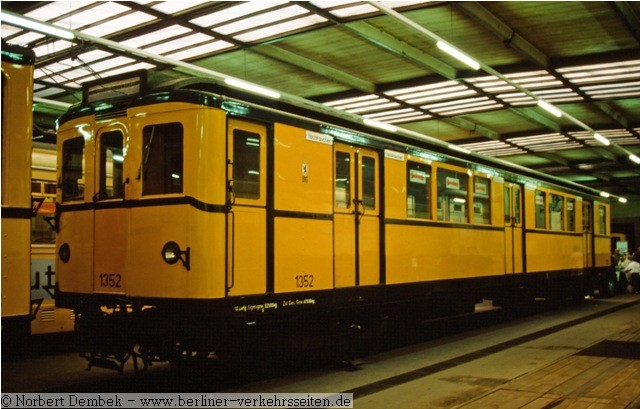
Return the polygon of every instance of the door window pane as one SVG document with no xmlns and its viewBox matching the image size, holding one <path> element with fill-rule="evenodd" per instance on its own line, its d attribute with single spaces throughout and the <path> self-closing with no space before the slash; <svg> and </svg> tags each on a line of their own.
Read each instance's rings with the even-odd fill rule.
<svg viewBox="0 0 640 409">
<path fill-rule="evenodd" d="M 84 154 L 85 142 L 83 137 L 77 137 L 63 141 L 62 178 L 62 201 L 82 200 L 84 195 L 85 182 L 84 178 L 85 172 L 85 165 Z"/>
<path fill-rule="evenodd" d="M 574 231 L 576 230 L 575 221 L 575 199 L 569 198 L 567 200 L 567 230 L 570 231 Z"/>
<path fill-rule="evenodd" d="M 179 123 L 148 125 L 143 130 L 143 144 L 144 148 L 142 169 L 143 185 L 143 195 L 154 195 L 161 194 L 182 193 L 183 189 L 183 126 Z"/>
<path fill-rule="evenodd" d="M 516 224 L 520 224 L 521 222 L 521 190 L 519 186 L 514 186 L 513 190 L 514 206 L 514 215 Z"/>
<path fill-rule="evenodd" d="M 351 162 L 350 153 L 342 152 L 337 151 L 335 154 L 335 204 L 336 208 L 349 208 L 351 204 L 351 175 L 350 171 L 351 167 L 350 160 Z"/>
<path fill-rule="evenodd" d="M 599 206 L 599 234 L 603 235 L 607 234 L 606 225 L 606 207 L 604 206 Z"/>
<path fill-rule="evenodd" d="M 260 157 L 261 137 L 259 134 L 237 129 L 232 132 L 234 137 L 233 144 L 233 162 L 234 182 L 233 189 L 237 198 L 256 199 L 260 199 Z"/>
<path fill-rule="evenodd" d="M 509 187 L 505 187 L 504 190 L 504 220 L 505 224 L 509 225 L 511 222 L 511 190 Z"/>
<path fill-rule="evenodd" d="M 121 132 L 117 131 L 114 131 L 105 133 L 100 136 L 101 149 L 100 160 L 100 199 L 117 198 L 121 198 L 123 189 L 123 136 Z"/>
<path fill-rule="evenodd" d="M 546 193 L 541 191 L 535 190 L 535 228 L 546 228 L 545 211 Z"/>
<path fill-rule="evenodd" d="M 430 207 L 431 193 L 430 195 L 431 179 L 431 166 L 419 163 L 408 161 L 407 166 L 407 217 L 412 218 L 431 219 Z"/>
<path fill-rule="evenodd" d="M 376 182 L 375 177 L 375 158 L 366 156 L 362 156 L 362 190 L 363 198 L 362 198 L 365 209 L 375 209 L 376 205 L 376 195 L 375 186 Z"/>
</svg>

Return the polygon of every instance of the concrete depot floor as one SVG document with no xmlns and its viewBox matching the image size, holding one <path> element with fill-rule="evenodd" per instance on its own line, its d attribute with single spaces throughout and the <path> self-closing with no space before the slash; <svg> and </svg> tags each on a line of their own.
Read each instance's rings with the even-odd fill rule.
<svg viewBox="0 0 640 409">
<path fill-rule="evenodd" d="M 355 406 L 370 409 L 381 408 L 424 408 L 485 407 L 546 407 L 531 403 L 521 404 L 504 392 L 513 390 L 514 382 L 521 381 L 541 372 L 577 355 L 582 351 L 604 340 L 620 338 L 620 334 L 640 333 L 640 296 L 621 295 L 610 299 L 590 300 L 582 304 L 558 309 L 509 322 L 433 340 L 366 357 L 366 362 L 355 371 L 331 368 L 313 369 L 223 389 L 214 382 L 198 384 L 202 392 L 241 392 L 252 393 L 275 392 L 301 393 L 354 392 Z M 133 374 L 130 361 L 123 375 L 97 368 L 87 373 L 85 361 L 72 352 L 2 362 L 2 392 L 72 391 L 89 382 L 101 385 L 100 390 L 117 390 L 118 386 L 111 385 L 135 384 L 140 377 L 147 380 L 140 392 L 163 391 L 162 383 L 153 376 L 167 371 L 168 365 L 154 365 L 149 373 L 139 376 Z M 640 406 L 640 381 L 627 388 L 628 408 Z M 620 376 L 628 377 L 640 376 L 630 368 Z M 548 407 L 599 407 L 586 405 L 569 406 L 545 406 Z M 547 405 L 554 402 L 550 394 L 545 401 Z M 630 344 L 640 348 L 640 343 Z"/>
</svg>

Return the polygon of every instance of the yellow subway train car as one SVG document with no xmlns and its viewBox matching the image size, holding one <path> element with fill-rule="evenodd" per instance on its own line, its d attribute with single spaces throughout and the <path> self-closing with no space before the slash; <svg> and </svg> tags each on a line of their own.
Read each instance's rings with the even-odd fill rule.
<svg viewBox="0 0 640 409">
<path fill-rule="evenodd" d="M 244 334 L 261 327 L 318 329 L 340 344 L 354 328 L 377 332 L 409 317 L 419 319 L 473 311 L 475 303 L 485 298 L 505 306 L 534 301 L 534 297 L 581 298 L 590 293 L 594 273 L 608 268 L 609 206 L 590 191 L 540 174 L 469 155 L 456 156 L 441 147 L 379 131 L 352 122 L 246 94 L 202 80 L 185 80 L 154 86 L 145 72 L 85 84 L 83 100 L 59 119 L 58 139 L 57 246 L 58 306 L 75 309 L 79 332 L 90 364 L 120 368 L 131 355 L 145 361 L 207 357 L 230 350 Z"/>
</svg>

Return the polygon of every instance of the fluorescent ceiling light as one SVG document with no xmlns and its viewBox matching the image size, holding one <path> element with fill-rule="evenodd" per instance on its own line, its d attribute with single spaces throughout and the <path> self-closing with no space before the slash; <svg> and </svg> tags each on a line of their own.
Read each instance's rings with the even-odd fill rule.
<svg viewBox="0 0 640 409">
<path fill-rule="evenodd" d="M 443 51 L 444 51 L 455 58 L 469 66 L 475 70 L 480 70 L 480 64 L 476 61 L 455 48 L 447 43 L 442 41 L 437 41 L 437 47 Z"/>
<path fill-rule="evenodd" d="M 623 197 L 619 197 L 618 200 L 621 203 L 627 203 L 627 199 Z"/>
<path fill-rule="evenodd" d="M 448 147 L 450 149 L 454 150 L 468 154 L 472 152 L 469 150 L 453 144 L 449 144 Z"/>
<path fill-rule="evenodd" d="M 393 126 L 393 125 L 382 122 L 376 121 L 369 119 L 364 118 L 363 122 L 364 124 L 373 127 L 391 132 L 395 132 L 397 131 L 397 127 Z"/>
<path fill-rule="evenodd" d="M 562 112 L 557 108 L 549 103 L 541 99 L 540 98 L 537 102 L 538 106 L 539 106 L 558 118 L 562 116 Z"/>
<path fill-rule="evenodd" d="M 594 133 L 593 137 L 601 143 L 605 145 L 605 146 L 609 146 L 611 142 L 606 138 L 600 134 L 596 132 L 597 133 Z"/>
<path fill-rule="evenodd" d="M 639 157 L 636 155 L 631 153 L 629 156 L 629 159 L 637 164 L 640 164 L 640 157 Z"/>
<path fill-rule="evenodd" d="M 225 83 L 231 86 L 249 91 L 258 94 L 262 95 L 267 96 L 274 99 L 280 99 L 280 93 L 272 90 L 267 89 L 257 85 L 243 81 L 233 78 L 226 78 Z"/>
<path fill-rule="evenodd" d="M 56 37 L 69 40 L 73 40 L 75 36 L 72 32 L 33 20 L 14 15 L 13 14 L 1 13 L 1 19 L 3 23 L 5 23 L 23 28 L 28 29 Z"/>
<path fill-rule="evenodd" d="M 604 191 L 602 191 L 600 192 L 600 196 L 601 196 L 605 198 L 609 198 L 610 196 L 610 194 Z"/>
</svg>

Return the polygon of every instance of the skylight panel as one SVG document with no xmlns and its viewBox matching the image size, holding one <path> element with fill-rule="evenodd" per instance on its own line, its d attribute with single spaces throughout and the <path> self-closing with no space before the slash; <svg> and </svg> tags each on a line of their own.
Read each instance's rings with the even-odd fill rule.
<svg viewBox="0 0 640 409">
<path fill-rule="evenodd" d="M 58 94 L 65 92 L 63 89 L 47 85 L 47 86 L 33 93 L 35 97 L 45 98 Z"/>
<path fill-rule="evenodd" d="M 124 45 L 135 48 L 140 48 L 146 45 L 154 43 L 159 41 L 163 39 L 169 39 L 191 32 L 192 30 L 180 25 L 173 25 L 147 34 L 132 38 L 122 42 Z"/>
<path fill-rule="evenodd" d="M 132 72 L 138 70 L 147 70 L 155 68 L 155 65 L 149 63 L 141 62 L 140 63 L 128 65 L 112 70 L 100 72 L 101 77 L 107 77 L 116 75 L 128 72 Z"/>
<path fill-rule="evenodd" d="M 267 27 L 261 29 L 255 30 L 233 37 L 240 41 L 248 42 L 270 37 L 275 35 L 282 34 L 310 26 L 322 23 L 328 21 L 324 18 L 317 15 L 313 15 Z"/>
<path fill-rule="evenodd" d="M 351 113 L 360 113 L 372 111 L 375 111 L 387 108 L 391 108 L 399 106 L 399 104 L 395 102 L 388 102 L 390 103 L 385 103 L 377 105 L 374 105 L 357 108 L 349 109 L 345 110 Z"/>
<path fill-rule="evenodd" d="M 179 60 L 184 60 L 207 54 L 213 53 L 217 51 L 232 47 L 234 47 L 234 45 L 225 41 L 220 40 L 194 47 L 191 47 L 185 50 L 174 53 L 168 54 L 165 56 L 167 57 Z"/>
<path fill-rule="evenodd" d="M 205 42 L 206 41 L 212 40 L 212 37 L 205 34 L 200 33 L 197 33 L 184 37 L 179 38 L 169 41 L 144 49 L 146 51 L 151 53 L 160 54 L 164 54 L 181 49 Z"/>
<path fill-rule="evenodd" d="M 81 31 L 84 32 L 83 33 L 99 37 L 104 37 L 106 36 L 156 19 L 155 17 L 149 14 L 141 12 L 134 12 L 121 17 L 109 20 L 102 24 L 97 25 Z"/>
<path fill-rule="evenodd" d="M 245 31 L 254 27 L 258 27 L 277 22 L 286 19 L 310 13 L 309 11 L 299 6 L 295 5 L 292 6 L 264 13 L 258 15 L 220 26 L 214 28 L 214 31 L 226 35 L 228 35 L 240 32 Z"/>
<path fill-rule="evenodd" d="M 77 30 L 80 28 L 88 26 L 95 23 L 115 16 L 131 10 L 130 8 L 121 5 L 121 4 L 113 2 L 107 2 L 72 15 L 68 16 L 61 20 L 54 22 L 55 25 L 68 29 Z"/>
<path fill-rule="evenodd" d="M 40 33 L 32 32 L 24 32 L 24 34 L 18 36 L 11 39 L 9 42 L 13 44 L 17 44 L 23 46 L 25 46 L 32 42 L 45 37 L 45 35 Z M 4 29 L 5 25 L 3 25 L 2 38 L 6 38 Z M 19 32 L 22 30 L 18 30 L 15 32 Z"/>
<path fill-rule="evenodd" d="M 613 62 L 609 62 L 600 64 L 586 65 L 581 66 L 569 67 L 558 68 L 557 71 L 561 73 L 566 73 L 578 71 L 584 71 L 604 69 L 608 69 L 612 67 L 623 67 L 640 65 L 640 60 L 629 60 L 627 61 Z"/>
<path fill-rule="evenodd" d="M 42 21 L 51 21 L 61 16 L 96 3 L 93 1 L 50 1 L 45 5 L 29 12 L 24 15 Z"/>
<path fill-rule="evenodd" d="M 136 61 L 130 58 L 121 56 L 119 57 L 111 58 L 106 60 L 94 63 L 91 66 L 94 71 L 99 72 L 111 69 L 112 68 L 118 67 L 122 65 L 135 63 Z"/>
<path fill-rule="evenodd" d="M 208 2 L 208 0 L 185 0 L 177 1 L 164 1 L 159 3 L 152 6 L 152 8 L 163 13 L 168 14 L 172 14 L 177 13 L 182 11 L 199 5 Z"/>
<path fill-rule="evenodd" d="M 432 111 L 444 116 L 464 115 L 467 114 L 480 111 L 484 111 L 503 108 L 503 104 L 496 103 L 493 101 L 488 101 L 488 103 L 464 106 L 465 107 L 449 107 L 454 109 L 449 110 L 441 109 Z"/>
<path fill-rule="evenodd" d="M 250 1 L 246 2 L 241 2 L 239 5 L 231 7 L 203 16 L 190 20 L 191 23 L 204 27 L 210 27 L 243 17 L 249 15 L 254 14 L 260 11 L 275 7 L 287 3 L 287 1 Z"/>
<path fill-rule="evenodd" d="M 404 108 L 402 109 L 398 109 L 396 110 L 377 113 L 364 115 L 363 116 L 370 119 L 379 119 L 379 118 L 391 115 L 396 115 L 413 114 L 418 112 L 411 108 Z"/>
<path fill-rule="evenodd" d="M 404 101 L 410 104 L 415 104 L 433 101 L 443 100 L 472 95 L 477 95 L 476 91 L 468 89 L 465 89 L 460 91 L 454 92 L 450 92 L 447 90 L 446 92 L 434 94 L 430 96 L 408 100 Z"/>
<path fill-rule="evenodd" d="M 405 88 L 396 89 L 394 90 L 386 91 L 385 94 L 391 96 L 395 96 L 405 94 L 409 94 L 424 91 L 453 86 L 457 85 L 459 83 L 456 81 L 446 81 L 437 83 L 428 84 Z"/>
<path fill-rule="evenodd" d="M 374 99 L 376 99 L 380 98 L 376 95 L 372 94 L 361 96 L 336 100 L 332 101 L 324 102 L 324 105 L 337 107 L 338 105 L 347 104 L 354 102 L 369 100 Z"/>
<path fill-rule="evenodd" d="M 74 44 L 65 40 L 59 40 L 52 43 L 46 43 L 40 46 L 33 49 L 37 57 L 40 57 L 61 51 L 71 47 Z"/>
</svg>

